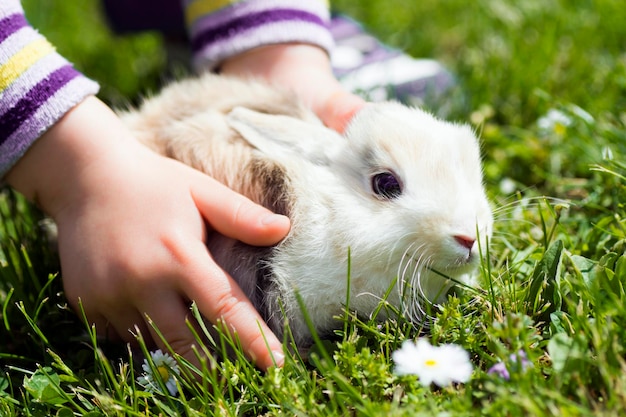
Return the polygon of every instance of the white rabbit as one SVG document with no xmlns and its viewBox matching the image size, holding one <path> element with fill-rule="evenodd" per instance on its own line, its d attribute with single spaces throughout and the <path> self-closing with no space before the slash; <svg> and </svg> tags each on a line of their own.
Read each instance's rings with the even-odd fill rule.
<svg viewBox="0 0 626 417">
<path fill-rule="evenodd" d="M 276 334 L 282 334 L 285 315 L 297 343 L 305 346 L 311 338 L 295 296 L 297 290 L 318 333 L 325 334 L 341 324 L 334 317 L 342 314 L 347 297 L 349 275 L 349 308 L 366 317 L 374 312 L 383 298 L 411 320 L 422 320 L 425 302 L 441 302 L 454 281 L 468 282 L 479 261 L 479 245 L 484 251 L 492 230 L 492 213 L 484 191 L 478 141 L 469 127 L 441 121 L 421 110 L 390 102 L 368 105 L 356 115 L 343 136 L 323 126 L 316 116 L 290 96 L 260 83 L 209 75 L 174 83 L 157 96 L 146 101 L 139 110 L 126 113 L 123 117 L 139 139 L 156 151 L 194 166 L 266 207 L 289 216 L 293 224 L 288 236 L 273 248 L 255 248 L 213 233 L 206 244 L 217 262 L 234 277 Z"/>
</svg>

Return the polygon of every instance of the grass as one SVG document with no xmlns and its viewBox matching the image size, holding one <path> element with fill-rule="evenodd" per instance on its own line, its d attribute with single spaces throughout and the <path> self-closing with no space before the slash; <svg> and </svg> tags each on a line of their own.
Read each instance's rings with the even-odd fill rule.
<svg viewBox="0 0 626 417">
<path fill-rule="evenodd" d="M 101 344 L 68 308 L 62 294 L 57 262 L 40 229 L 41 213 L 6 189 L 0 196 L 0 300 L 2 322 L 0 326 L 0 415 L 199 415 L 526 416 L 530 415 L 619 416 L 626 408 L 626 158 L 626 55 L 622 44 L 626 37 L 621 0 L 516 2 L 500 0 L 421 2 L 392 0 L 352 2 L 334 1 L 334 7 L 355 17 L 386 42 L 420 56 L 434 57 L 444 62 L 458 77 L 460 94 L 453 96 L 451 118 L 471 122 L 482 136 L 487 188 L 496 208 L 496 231 L 480 273 L 481 291 L 461 291 L 435 312 L 427 334 L 433 344 L 457 343 L 470 352 L 475 369 L 469 383 L 441 389 L 420 386 L 416 377 L 394 375 L 391 354 L 406 338 L 416 338 L 420 332 L 401 320 L 380 323 L 348 315 L 334 339 L 320 342 L 308 359 L 288 355 L 285 367 L 262 374 L 244 360 L 210 360 L 200 381 L 190 376 L 190 367 L 182 365 L 179 397 L 148 392 L 135 381 L 141 372 L 142 352 Z M 108 34 L 97 13 L 96 2 L 24 1 L 32 21 L 81 68 L 104 84 L 102 98 L 116 105 L 156 89 L 165 72 L 161 38 L 153 34 L 121 39 Z M 505 361 L 512 375 L 508 381 L 487 372 L 497 361 Z M 533 366 L 523 371 L 509 356 L 523 350 Z"/>
</svg>

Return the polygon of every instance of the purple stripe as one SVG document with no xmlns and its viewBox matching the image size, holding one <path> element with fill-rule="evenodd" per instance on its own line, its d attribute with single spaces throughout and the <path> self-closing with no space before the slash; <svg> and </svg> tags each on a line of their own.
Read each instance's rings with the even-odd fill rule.
<svg viewBox="0 0 626 417">
<path fill-rule="evenodd" d="M 68 61 L 63 58 L 57 53 L 47 55 L 41 58 L 36 65 L 33 65 L 19 75 L 19 81 L 11 83 L 3 92 L 0 101 L 0 118 L 4 117 L 5 113 L 13 108 L 20 99 L 21 99 L 35 86 L 50 75 L 54 71 L 68 64 Z"/>
<path fill-rule="evenodd" d="M 312 13 L 300 10 L 286 9 L 276 9 L 261 12 L 234 19 L 222 25 L 201 32 L 195 35 L 191 42 L 192 49 L 194 53 L 198 52 L 208 44 L 227 38 L 233 37 L 246 30 L 270 23 L 281 21 L 303 21 L 320 25 L 326 28 L 326 23 L 318 16 Z"/>
<path fill-rule="evenodd" d="M 247 0 L 243 1 L 237 1 L 223 8 L 195 17 L 193 21 L 189 23 L 188 30 L 192 38 L 194 34 L 203 32 L 208 29 L 226 24 L 231 20 L 258 13 L 272 10 L 289 9 L 300 10 L 320 16 L 325 21 L 330 20 L 329 12 L 327 8 L 323 5 L 321 0 L 310 0 L 297 2 L 298 4 L 292 0 Z"/>
<path fill-rule="evenodd" d="M 14 14 L 0 20 L 0 42 L 2 42 L 11 35 L 23 27 L 27 26 L 28 24 L 23 14 Z"/>
<path fill-rule="evenodd" d="M 33 88 L 21 99 L 17 102 L 15 106 L 0 118 L 0 145 L 37 111 L 46 101 L 71 80 L 81 74 L 70 65 L 66 65 L 53 72 Z"/>
</svg>

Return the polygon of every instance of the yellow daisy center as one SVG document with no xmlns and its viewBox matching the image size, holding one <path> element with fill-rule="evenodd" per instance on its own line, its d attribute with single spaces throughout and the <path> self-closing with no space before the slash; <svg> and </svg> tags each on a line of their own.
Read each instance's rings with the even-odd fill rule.
<svg viewBox="0 0 626 417">
<path fill-rule="evenodd" d="M 567 126 L 561 123 L 557 122 L 554 126 L 554 130 L 556 134 L 562 136 L 566 133 L 567 129 Z"/>
<path fill-rule="evenodd" d="M 159 375 L 162 380 L 162 381 L 166 382 L 169 380 L 170 376 L 169 370 L 167 366 L 161 365 L 156 368 Z"/>
<path fill-rule="evenodd" d="M 425 365 L 429 367 L 433 367 L 437 365 L 437 361 L 433 359 L 428 359 L 424 362 L 425 364 Z"/>
</svg>

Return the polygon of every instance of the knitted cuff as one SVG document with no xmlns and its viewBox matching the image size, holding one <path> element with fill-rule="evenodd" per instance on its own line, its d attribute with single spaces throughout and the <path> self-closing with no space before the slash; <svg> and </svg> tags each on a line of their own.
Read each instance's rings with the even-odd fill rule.
<svg viewBox="0 0 626 417">
<path fill-rule="evenodd" d="M 189 0 L 185 7 L 185 15 L 192 46 L 194 68 L 198 71 L 214 69 L 225 59 L 260 46 L 282 43 L 306 43 L 318 46 L 329 52 L 333 45 L 333 40 L 328 28 L 330 18 L 326 2 L 319 0 L 251 0 L 235 2 L 215 11 L 215 0 Z"/>
<path fill-rule="evenodd" d="M 85 98 L 98 92 L 98 85 L 85 77 L 73 68 L 69 62 L 56 53 L 54 47 L 41 35 L 29 26 L 17 1 L 8 1 L 0 6 L 0 177 L 4 176 L 38 138 L 67 112 Z"/>
</svg>

